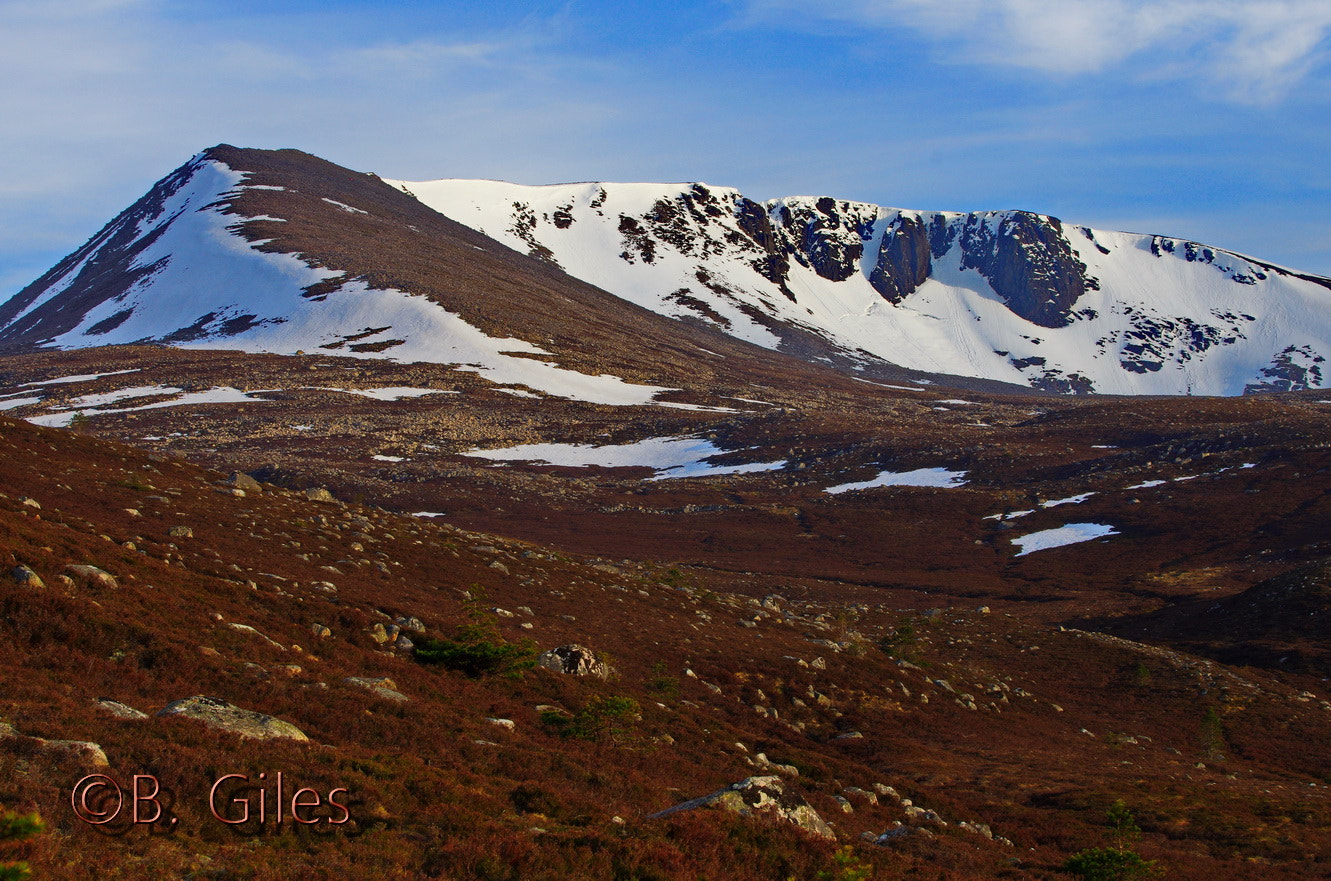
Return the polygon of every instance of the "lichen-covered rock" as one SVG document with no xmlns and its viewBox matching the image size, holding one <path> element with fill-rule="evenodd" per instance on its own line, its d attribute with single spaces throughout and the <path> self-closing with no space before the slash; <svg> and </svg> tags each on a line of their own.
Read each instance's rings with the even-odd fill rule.
<svg viewBox="0 0 1331 881">
<path fill-rule="evenodd" d="M 792 824 L 815 836 L 829 840 L 835 837 L 833 831 L 800 794 L 788 789 L 782 779 L 776 776 L 754 776 L 702 797 L 685 802 L 652 815 L 651 820 L 683 811 L 713 807 L 748 816 Z"/>
<path fill-rule="evenodd" d="M 200 721 L 211 727 L 235 733 L 245 738 L 260 739 L 289 739 L 306 742 L 309 738 L 294 725 L 263 713 L 238 707 L 216 697 L 194 696 L 173 702 L 157 713 L 158 717 L 182 716 Z"/>
<path fill-rule="evenodd" d="M 608 679 L 612 671 L 605 663 L 599 660 L 591 649 L 575 644 L 567 644 L 539 654 L 537 661 L 540 666 L 559 673 L 580 676 L 591 676 L 602 679 Z"/>
</svg>

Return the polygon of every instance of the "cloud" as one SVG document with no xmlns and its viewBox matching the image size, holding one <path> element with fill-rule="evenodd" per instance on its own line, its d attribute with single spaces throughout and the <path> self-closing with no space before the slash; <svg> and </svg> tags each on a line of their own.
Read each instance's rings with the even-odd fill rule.
<svg viewBox="0 0 1331 881">
<path fill-rule="evenodd" d="M 1323 0 L 747 0 L 751 20 L 792 20 L 808 16 L 879 31 L 916 30 L 932 40 L 953 60 L 1017 67 L 1055 74 L 1082 75 L 1124 70 L 1151 78 L 1192 79 L 1222 90 L 1230 99 L 1257 104 L 1277 100 L 1327 58 L 1325 41 L 1331 29 L 1331 4 Z"/>
</svg>

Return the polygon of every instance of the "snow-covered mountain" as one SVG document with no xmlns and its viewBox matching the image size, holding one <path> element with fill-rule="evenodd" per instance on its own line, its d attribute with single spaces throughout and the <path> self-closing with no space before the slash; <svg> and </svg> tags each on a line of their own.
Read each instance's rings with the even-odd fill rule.
<svg viewBox="0 0 1331 881">
<path fill-rule="evenodd" d="M 578 184 L 532 187 L 492 181 L 387 182 L 295 151 L 258 151 L 222 146 L 203 152 L 171 174 L 56 267 L 0 306 L 0 345 L 11 349 L 149 343 L 286 353 L 323 351 L 359 357 L 453 363 L 498 382 L 589 401 L 645 403 L 700 371 L 783 370 L 796 361 L 833 367 L 869 379 L 894 369 L 986 379 L 1055 391 L 1133 394 L 1220 394 L 1321 387 L 1331 340 L 1331 281 L 1192 242 L 1064 225 L 1055 218 L 1018 211 L 965 214 L 902 210 L 823 197 L 794 197 L 758 203 L 731 189 L 695 184 Z"/>
<path fill-rule="evenodd" d="M 588 183 L 537 187 L 493 181 L 393 182 L 437 210 L 519 250 L 555 263 L 571 274 L 661 314 L 704 322 L 745 340 L 773 348 L 789 345 L 792 328 L 832 341 L 851 366 L 880 359 L 909 369 L 994 379 L 1057 391 L 1132 394 L 1220 394 L 1321 387 L 1331 343 L 1331 281 L 1192 242 L 1160 236 L 1101 231 L 1022 211 L 959 213 L 904 210 L 824 197 L 792 197 L 757 203 L 732 189 L 696 184 L 674 185 Z"/>
</svg>

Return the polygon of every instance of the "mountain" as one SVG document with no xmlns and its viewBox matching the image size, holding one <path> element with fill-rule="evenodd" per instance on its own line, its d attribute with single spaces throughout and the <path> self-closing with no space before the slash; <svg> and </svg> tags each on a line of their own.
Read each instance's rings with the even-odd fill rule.
<svg viewBox="0 0 1331 881">
<path fill-rule="evenodd" d="M 557 397 L 609 404 L 645 404 L 674 389 L 650 383 L 649 377 L 675 378 L 707 386 L 714 377 L 706 362 L 727 358 L 730 371 L 779 371 L 765 351 L 649 312 L 509 249 L 439 214 L 371 175 L 349 171 L 298 151 L 256 151 L 220 146 L 200 154 L 161 181 L 84 245 L 0 307 L 0 345 L 12 350 L 52 347 L 62 349 L 135 343 L 292 354 L 305 351 L 345 354 L 356 358 L 452 364 L 499 384 L 512 384 Z M 795 359 L 785 359 L 789 369 L 808 370 Z"/>
<path fill-rule="evenodd" d="M 802 370 L 797 361 L 864 378 L 971 378 L 1066 393 L 1221 394 L 1322 387 L 1331 334 L 1331 281 L 1191 242 L 1065 225 L 1055 218 L 1019 211 L 963 214 L 899 210 L 823 197 L 756 202 L 731 189 L 693 185 L 589 184 L 530 187 L 491 181 L 386 182 L 295 151 L 243 150 L 223 145 L 203 152 L 161 181 L 83 246 L 0 307 L 0 345 L 12 351 L 146 342 L 281 353 L 337 351 L 359 357 L 460 364 L 496 382 L 587 401 L 647 403 L 698 378 L 710 355 L 732 358 L 728 370 Z"/>
<path fill-rule="evenodd" d="M 796 197 L 757 202 L 732 189 L 704 185 L 594 184 L 532 187 L 493 181 L 393 182 L 444 214 L 655 312 L 709 324 L 758 345 L 791 350 L 807 335 L 831 344 L 841 365 L 854 370 L 881 360 L 922 372 L 982 377 L 1059 392 L 1138 394 L 1223 394 L 1322 387 L 1326 353 L 1331 352 L 1331 281 L 1197 243 L 1165 237 L 1096 230 L 1025 211 L 968 213 L 911 211 L 825 197 Z"/>
</svg>

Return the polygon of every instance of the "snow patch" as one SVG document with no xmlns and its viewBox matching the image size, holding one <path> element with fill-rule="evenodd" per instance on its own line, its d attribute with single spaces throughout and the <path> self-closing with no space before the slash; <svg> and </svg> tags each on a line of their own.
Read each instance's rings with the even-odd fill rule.
<svg viewBox="0 0 1331 881">
<path fill-rule="evenodd" d="M 1013 539 L 1013 544 L 1021 548 L 1016 556 L 1020 557 L 1034 552 L 1093 540 L 1099 538 L 1117 534 L 1117 530 L 1109 525 L 1093 523 L 1074 523 L 1059 527 L 1040 531 Z"/>
<path fill-rule="evenodd" d="M 1096 494 L 1094 491 L 1084 493 L 1064 498 L 1044 501 L 1040 503 L 1040 508 L 1051 508 L 1068 504 L 1080 504 Z"/>
<path fill-rule="evenodd" d="M 389 387 L 365 389 L 339 388 L 333 387 L 305 387 L 322 391 L 338 392 L 360 396 L 382 401 L 395 401 L 406 399 L 438 394 L 461 394 L 457 391 L 427 388 L 405 387 Z"/>
<path fill-rule="evenodd" d="M 824 492 L 834 494 L 871 488 L 900 486 L 942 488 L 952 488 L 964 486 L 966 471 L 953 471 L 946 468 L 936 467 L 903 472 L 881 471 L 878 476 L 866 481 L 847 483 L 829 487 Z"/>
<path fill-rule="evenodd" d="M 787 460 L 733 465 L 719 465 L 706 461 L 729 452 L 706 440 L 690 437 L 658 437 L 625 444 L 596 446 L 585 444 L 547 443 L 529 444 L 500 449 L 468 451 L 465 455 L 504 462 L 519 461 L 574 467 L 596 466 L 609 468 L 648 467 L 657 471 L 652 480 L 732 474 L 777 470 L 785 466 Z"/>
</svg>

